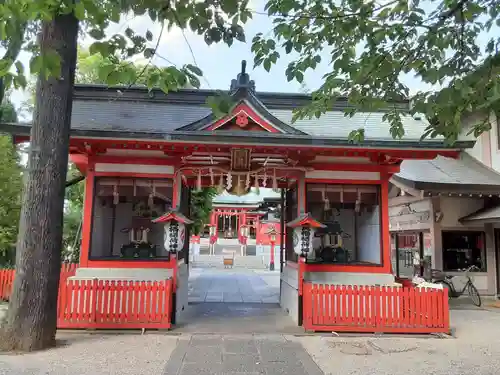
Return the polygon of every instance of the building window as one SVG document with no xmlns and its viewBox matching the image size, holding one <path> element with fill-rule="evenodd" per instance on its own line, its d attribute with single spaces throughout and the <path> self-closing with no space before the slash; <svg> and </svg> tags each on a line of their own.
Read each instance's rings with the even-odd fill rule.
<svg viewBox="0 0 500 375">
<path fill-rule="evenodd" d="M 485 238 L 484 232 L 474 231 L 442 231 L 443 265 L 443 271 L 461 271 L 473 265 L 477 266 L 482 272 L 486 272 L 487 269 L 486 264 L 486 251 L 484 238 Z"/>
<path fill-rule="evenodd" d="M 314 254 L 310 256 L 318 261 L 349 264 L 351 263 L 380 265 L 382 262 L 380 193 L 378 185 L 359 185 L 307 184 L 307 209 L 315 219 L 325 224 L 327 228 L 316 233 L 316 237 L 313 242 Z"/>
<path fill-rule="evenodd" d="M 137 259 L 168 258 L 168 252 L 164 247 L 164 229 L 162 224 L 153 224 L 152 219 L 161 216 L 171 207 L 172 191 L 172 181 L 168 179 L 142 179 L 107 177 L 98 177 L 95 182 L 91 238 L 90 259 Z"/>
</svg>

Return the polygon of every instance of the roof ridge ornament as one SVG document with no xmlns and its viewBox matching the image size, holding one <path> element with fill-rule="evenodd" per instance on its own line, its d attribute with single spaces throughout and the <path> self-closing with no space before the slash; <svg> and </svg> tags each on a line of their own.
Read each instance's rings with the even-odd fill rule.
<svg viewBox="0 0 500 375">
<path fill-rule="evenodd" d="M 231 84 L 230 89 L 231 93 L 232 93 L 240 89 L 244 89 L 248 90 L 255 91 L 255 83 L 252 79 L 251 81 L 248 73 L 246 73 L 246 60 L 242 60 L 241 65 L 241 72 L 238 74 L 236 79 L 231 80 Z"/>
</svg>

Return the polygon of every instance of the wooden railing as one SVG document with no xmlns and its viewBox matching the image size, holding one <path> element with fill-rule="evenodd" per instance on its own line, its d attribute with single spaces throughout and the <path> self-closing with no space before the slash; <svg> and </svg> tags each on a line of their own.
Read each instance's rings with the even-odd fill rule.
<svg viewBox="0 0 500 375">
<path fill-rule="evenodd" d="M 317 331 L 356 332 L 413 333 L 449 333 L 449 310 L 447 290 L 418 288 L 374 287 L 312 284 L 305 281 L 303 288 L 303 325 L 306 330 Z"/>
<path fill-rule="evenodd" d="M 145 329 L 149 328 L 162 329 L 167 329 L 171 327 L 172 299 L 173 283 L 172 279 L 156 282 L 101 280 L 67 280 L 75 275 L 78 264 L 63 264 L 61 270 L 58 300 L 57 325 L 59 329 Z M 11 294 L 15 274 L 14 270 L 0 269 L 0 300 L 8 300 Z"/>
<path fill-rule="evenodd" d="M 58 328 L 89 329 L 135 329 L 145 328 L 167 329 L 171 327 L 172 294 L 172 279 L 158 282 L 129 281 L 77 280 L 72 280 L 60 285 L 58 311 Z"/>
<path fill-rule="evenodd" d="M 12 290 L 13 282 L 14 284 L 15 270 L 13 269 L 0 269 L 0 301 L 5 301 L 9 300 Z M 78 264 L 70 263 L 63 263 L 61 266 L 60 281 L 61 283 L 66 282 L 69 277 L 74 276 L 78 267 Z"/>
</svg>

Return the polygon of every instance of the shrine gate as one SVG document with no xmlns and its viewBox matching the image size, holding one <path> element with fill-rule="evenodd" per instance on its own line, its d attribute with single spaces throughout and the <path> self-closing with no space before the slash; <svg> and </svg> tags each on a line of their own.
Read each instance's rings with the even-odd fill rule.
<svg viewBox="0 0 500 375">
<path fill-rule="evenodd" d="M 281 93 L 258 93 L 243 64 L 241 72 L 231 82 L 229 93 L 233 102 L 230 112 L 219 119 L 205 106 L 206 98 L 217 94 L 210 90 L 180 90 L 166 95 L 159 91 L 136 87 L 128 89 L 93 85 L 75 85 L 69 158 L 85 176 L 85 196 L 80 265 L 71 279 L 75 282 L 92 279 L 110 281 L 152 281 L 173 280 L 173 322 L 184 313 L 188 303 L 190 193 L 204 186 L 215 186 L 232 194 L 242 195 L 252 187 L 267 187 L 284 191 L 284 220 L 286 229 L 279 232 L 284 255 L 281 277 L 281 306 L 297 323 L 307 329 L 360 331 L 435 332 L 449 329 L 447 300 L 441 291 L 398 288 L 391 269 L 388 200 L 389 180 L 404 159 L 432 159 L 439 155 L 455 159 L 462 149 L 474 146 L 472 141 L 460 138 L 452 147 L 439 138 L 419 140 L 428 124 L 425 119 L 408 115 L 402 118 L 406 133 L 401 141 L 390 138 L 384 110 L 377 112 L 361 112 L 345 118 L 343 110 L 349 107 L 348 100 L 341 98 L 321 118 L 303 119 L 292 124 L 292 110 L 311 101 L 309 95 Z M 17 142 L 29 141 L 30 124 L 2 124 L 0 130 L 10 132 Z M 347 139 L 349 132 L 365 127 L 365 142 L 355 145 Z M 409 111 L 409 101 L 389 103 L 403 111 Z"/>
</svg>

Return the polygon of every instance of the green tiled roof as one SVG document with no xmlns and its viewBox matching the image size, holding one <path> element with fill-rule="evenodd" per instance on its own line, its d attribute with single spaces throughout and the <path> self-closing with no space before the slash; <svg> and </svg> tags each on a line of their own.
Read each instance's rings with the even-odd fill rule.
<svg viewBox="0 0 500 375">
<path fill-rule="evenodd" d="M 217 195 L 213 200 L 213 205 L 251 205 L 253 206 L 261 204 L 267 198 L 280 198 L 280 192 L 275 192 L 269 188 L 260 188 L 258 195 L 255 188 L 251 188 L 250 192 L 247 194 L 242 196 L 232 195 L 225 191 L 221 194 Z"/>
</svg>

